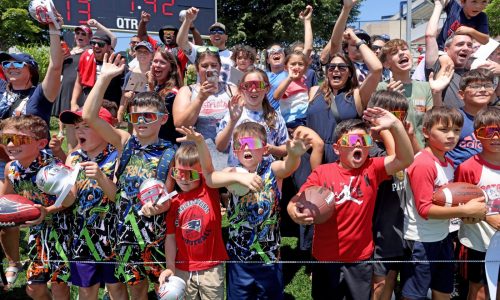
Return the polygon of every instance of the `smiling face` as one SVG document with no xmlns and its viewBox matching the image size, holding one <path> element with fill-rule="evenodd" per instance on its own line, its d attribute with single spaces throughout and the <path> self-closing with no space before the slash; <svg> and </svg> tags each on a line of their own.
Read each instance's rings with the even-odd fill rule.
<svg viewBox="0 0 500 300">
<path fill-rule="evenodd" d="M 341 146 L 337 143 L 333 145 L 335 153 L 339 156 L 340 166 L 347 170 L 360 168 L 366 161 L 367 157 L 368 158 L 370 147 L 362 147 L 360 143 L 353 147 L 345 146 Z M 363 135 L 368 133 L 363 129 L 353 129 L 346 133 L 350 135 L 356 134 Z"/>
<path fill-rule="evenodd" d="M 473 42 L 470 36 L 466 35 L 455 35 L 449 45 L 445 47 L 445 51 L 454 63 L 456 68 L 462 68 L 465 66 L 473 52 Z"/>
<path fill-rule="evenodd" d="M 14 89 L 25 89 L 31 87 L 31 74 L 28 66 L 25 62 L 21 68 L 16 68 L 14 65 L 10 64 L 10 66 L 6 68 L 4 66 L 3 70 L 8 82 L 12 84 Z M 11 61 L 16 61 L 14 60 L 8 60 Z"/>
<path fill-rule="evenodd" d="M 462 0 L 462 5 L 463 11 L 465 15 L 467 18 L 471 18 L 476 16 L 484 10 L 488 4 L 488 0 Z"/>
<path fill-rule="evenodd" d="M 410 51 L 407 46 L 399 46 L 391 51 L 387 56 L 384 66 L 390 70 L 395 73 L 407 72 L 411 71 L 413 59 Z"/>
<path fill-rule="evenodd" d="M 266 81 L 267 87 L 262 90 L 256 84 L 252 84 L 249 89 L 242 89 L 240 86 L 240 90 L 242 90 L 245 100 L 245 107 L 250 110 L 257 111 L 262 110 L 262 103 L 266 95 L 270 88 L 268 83 Z M 242 82 L 265 82 L 265 78 L 261 74 L 257 72 L 252 72 L 247 74 L 244 77 Z"/>
<path fill-rule="evenodd" d="M 201 180 L 190 180 L 189 178 L 185 178 L 189 176 L 183 176 L 180 178 L 174 178 L 175 181 L 180 188 L 183 192 L 188 192 L 195 189 L 199 187 L 201 183 Z M 190 170 L 192 169 L 198 171 L 200 174 L 202 171 L 201 166 L 198 162 L 192 166 L 185 165 L 176 160 L 175 163 L 175 167 L 179 169 L 186 170 Z"/>
<path fill-rule="evenodd" d="M 2 145 L 10 160 L 18 160 L 24 165 L 28 165 L 39 155 L 39 151 L 45 147 L 47 143 L 47 139 L 37 140 L 35 136 L 15 129 L 10 128 L 5 128 L 2 132 L 2 134 L 7 135 L 16 135 L 28 137 L 29 140 L 30 141 L 17 146 L 10 140 L 6 145 Z"/>
<path fill-rule="evenodd" d="M 348 64 L 340 57 L 334 57 L 327 66 L 327 78 L 332 89 L 338 90 L 344 87 L 352 74 L 349 68 L 342 67 Z M 337 65 L 334 68 L 333 65 Z"/>
<path fill-rule="evenodd" d="M 75 127 L 75 134 L 79 144 L 83 150 L 87 152 L 90 157 L 95 157 L 106 147 L 107 143 L 95 130 L 88 126 L 86 122 L 82 121 L 74 125 Z"/>
<path fill-rule="evenodd" d="M 253 63 L 253 62 L 249 56 L 250 55 L 248 55 L 242 51 L 241 51 L 237 54 L 236 59 L 236 65 L 237 69 L 243 72 L 247 71 L 247 70 Z"/>
<path fill-rule="evenodd" d="M 464 102 L 466 107 L 474 107 L 479 109 L 485 106 L 492 100 L 495 95 L 494 84 L 490 81 L 475 81 L 469 83 L 463 91 L 459 90 L 460 97 Z"/>
<path fill-rule="evenodd" d="M 90 41 L 90 38 L 86 32 L 81 29 L 77 28 L 78 29 L 75 29 L 74 35 L 76 46 L 80 47 L 81 48 L 88 46 Z"/>
<path fill-rule="evenodd" d="M 164 58 L 160 52 L 156 52 L 153 59 L 152 64 L 152 69 L 153 73 L 152 74 L 154 78 L 157 82 L 164 82 L 167 80 L 169 72 L 171 71 L 170 67 L 170 63 Z M 138 51 L 147 50 L 140 48 L 139 47 Z"/>
<path fill-rule="evenodd" d="M 285 57 L 284 50 L 280 45 L 273 45 L 272 47 L 268 49 L 267 54 L 268 55 L 267 60 L 267 64 L 268 62 L 272 70 L 283 70 L 284 66 Z M 272 71 L 275 72 L 277 71 Z"/>
<path fill-rule="evenodd" d="M 165 41 L 166 45 L 174 45 L 176 42 L 176 34 L 174 30 L 164 30 L 163 33 L 163 38 Z"/>
<path fill-rule="evenodd" d="M 111 45 L 110 45 L 103 41 L 99 39 L 94 39 L 91 41 L 92 49 L 95 55 L 95 59 L 98 61 L 103 61 L 104 57 L 105 54 L 111 52 Z"/>
<path fill-rule="evenodd" d="M 139 47 L 135 52 L 136 57 L 139 63 L 147 65 L 149 65 L 151 62 L 153 55 L 146 47 Z"/>
<path fill-rule="evenodd" d="M 212 45 L 219 48 L 220 50 L 225 49 L 227 40 L 228 38 L 227 34 L 222 29 L 218 28 L 214 28 L 210 30 L 210 40 Z"/>
<path fill-rule="evenodd" d="M 299 76 L 303 76 L 305 74 L 306 70 L 306 63 L 303 58 L 299 55 L 293 54 L 291 54 L 287 62 L 287 70 L 289 73 L 298 74 Z"/>
</svg>

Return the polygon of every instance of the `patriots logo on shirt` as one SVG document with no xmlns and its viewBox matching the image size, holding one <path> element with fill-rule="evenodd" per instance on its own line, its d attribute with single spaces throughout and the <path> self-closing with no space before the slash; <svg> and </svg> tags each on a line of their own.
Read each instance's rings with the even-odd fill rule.
<svg viewBox="0 0 500 300">
<path fill-rule="evenodd" d="M 201 231 L 201 220 L 199 219 L 194 219 L 196 220 L 191 220 L 183 224 L 181 228 L 184 230 L 193 230 L 199 232 Z"/>
</svg>

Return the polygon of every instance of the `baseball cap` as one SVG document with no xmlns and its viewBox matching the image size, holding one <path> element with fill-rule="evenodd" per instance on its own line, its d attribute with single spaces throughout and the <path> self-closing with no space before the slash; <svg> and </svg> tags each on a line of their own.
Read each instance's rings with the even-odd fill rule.
<svg viewBox="0 0 500 300">
<path fill-rule="evenodd" d="M 209 30 L 216 29 L 214 28 L 219 28 L 223 30 L 225 32 L 226 32 L 226 28 L 225 25 L 219 22 L 217 22 L 213 24 L 209 27 Z"/>
<path fill-rule="evenodd" d="M 94 40 L 100 40 L 105 42 L 109 45 L 111 45 L 111 41 L 110 37 L 104 34 L 95 34 L 92 38 L 91 40 L 93 41 Z"/>
<path fill-rule="evenodd" d="M 19 61 L 20 62 L 24 62 L 30 65 L 37 70 L 38 70 L 38 65 L 32 56 L 26 53 L 12 53 L 0 52 L 0 63 L 4 61 L 11 60 Z"/>
<path fill-rule="evenodd" d="M 359 38 L 363 40 L 369 45 L 371 44 L 371 38 L 369 34 L 365 31 L 362 29 L 355 29 L 354 32 L 358 38 Z"/>
<path fill-rule="evenodd" d="M 65 124 L 75 124 L 81 121 L 82 119 L 82 115 L 83 111 L 84 110 L 80 109 L 76 111 L 72 111 L 68 110 L 62 112 L 59 116 L 60 121 Z M 100 108 L 100 110 L 98 116 L 100 118 L 108 123 L 112 125 L 113 123 L 113 118 L 111 114 L 108 110 L 104 108 Z"/>
<path fill-rule="evenodd" d="M 88 36 L 92 36 L 93 33 L 91 28 L 89 26 L 81 25 L 76 27 L 75 27 L 74 31 L 79 30 L 81 30 L 85 32 Z"/>
<path fill-rule="evenodd" d="M 151 43 L 150 43 L 146 41 L 142 41 L 138 43 L 134 48 L 135 52 L 138 48 L 142 47 L 146 48 L 149 52 L 153 53 L 154 52 Z"/>
</svg>

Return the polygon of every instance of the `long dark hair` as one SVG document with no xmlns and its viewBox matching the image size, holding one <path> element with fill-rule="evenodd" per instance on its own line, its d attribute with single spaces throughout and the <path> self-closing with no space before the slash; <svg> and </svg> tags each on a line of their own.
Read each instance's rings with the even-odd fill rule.
<svg viewBox="0 0 500 300">
<path fill-rule="evenodd" d="M 177 64 L 177 61 L 173 54 L 166 50 L 158 50 L 157 53 L 160 53 L 163 59 L 167 61 L 170 67 L 170 71 L 165 82 L 163 84 L 164 87 L 157 93 L 163 98 L 174 88 L 180 88 L 183 84 L 179 72 L 179 68 Z M 155 81 L 155 86 L 159 85 L 159 83 Z"/>
<path fill-rule="evenodd" d="M 356 70 L 351 60 L 344 54 L 339 52 L 335 54 L 330 58 L 330 62 L 336 57 L 341 58 L 348 66 L 349 72 L 350 70 L 350 75 L 345 84 L 342 90 L 346 90 L 346 96 L 352 96 L 354 89 L 359 88 L 359 83 L 356 74 Z M 328 78 L 328 74 L 320 87 L 320 91 L 324 94 L 325 101 L 330 105 L 331 98 L 330 96 L 334 93 L 331 87 Z M 325 68 L 325 74 L 329 73 L 326 65 Z"/>
</svg>

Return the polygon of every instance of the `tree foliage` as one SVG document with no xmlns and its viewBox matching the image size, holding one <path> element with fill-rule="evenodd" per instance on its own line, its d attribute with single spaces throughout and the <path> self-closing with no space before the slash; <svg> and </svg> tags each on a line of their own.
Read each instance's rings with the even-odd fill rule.
<svg viewBox="0 0 500 300">
<path fill-rule="evenodd" d="M 298 17 L 300 11 L 304 10 L 307 4 L 313 6 L 313 17 L 312 24 L 315 43 L 322 45 L 330 38 L 333 27 L 342 7 L 342 1 L 336 0 L 315 0 L 311 1 L 299 0 L 251 0 L 247 1 L 235 0 L 227 0 L 223 1 L 218 1 L 218 20 L 224 24 L 230 38 L 228 44 L 232 45 L 240 43 L 251 45 L 258 48 L 264 48 L 275 42 L 289 44 L 295 41 L 303 41 L 304 37 L 304 27 L 302 22 Z M 357 7 L 351 11 L 350 21 L 354 20 L 359 13 Z"/>
<path fill-rule="evenodd" d="M 6 51 L 10 46 L 34 43 L 48 42 L 48 38 L 45 29 L 40 27 L 39 24 L 30 17 L 27 9 L 30 1 L 28 0 L 0 0 L 0 49 Z"/>
<path fill-rule="evenodd" d="M 487 7 L 485 11 L 488 16 L 488 19 L 490 34 L 491 37 L 496 37 L 494 36 L 500 35 L 500 0 L 492 0 L 488 6 Z"/>
</svg>

